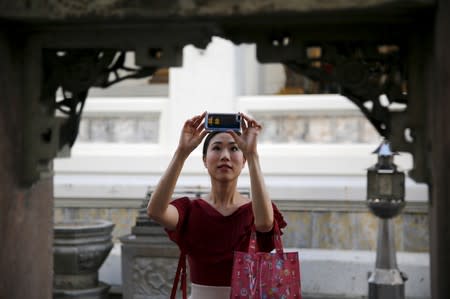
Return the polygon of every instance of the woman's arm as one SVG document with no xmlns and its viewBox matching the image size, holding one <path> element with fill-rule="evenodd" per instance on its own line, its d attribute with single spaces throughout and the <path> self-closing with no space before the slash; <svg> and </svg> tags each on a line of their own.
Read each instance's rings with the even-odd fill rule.
<svg viewBox="0 0 450 299">
<path fill-rule="evenodd" d="M 169 204 L 172 198 L 176 183 L 185 161 L 187 157 L 177 150 L 174 155 L 168 167 L 161 178 L 152 194 L 147 207 L 147 212 L 148 216 L 169 230 L 175 229 L 177 225 L 179 216 L 177 208 Z"/>
<path fill-rule="evenodd" d="M 230 131 L 239 147 L 243 152 L 248 164 L 249 170 L 253 213 L 255 218 L 255 226 L 257 231 L 264 232 L 270 231 L 273 226 L 274 216 L 272 204 L 265 184 L 264 179 L 260 165 L 259 157 L 257 149 L 257 138 L 261 128 L 260 124 L 248 116 L 241 113 L 243 119 L 242 126 L 243 134 L 240 136 L 233 132 Z"/>
<path fill-rule="evenodd" d="M 148 216 L 166 228 L 172 230 L 176 228 L 178 222 L 179 216 L 177 208 L 169 204 L 171 200 L 177 181 L 183 167 L 185 161 L 193 150 L 198 146 L 207 133 L 204 129 L 203 120 L 205 116 L 205 112 L 188 120 L 184 124 L 180 138 L 179 144 L 171 161 L 168 167 L 162 176 L 151 196 L 147 208 L 147 212 Z"/>
<path fill-rule="evenodd" d="M 268 193 L 262 173 L 259 161 L 259 157 L 257 153 L 247 156 L 247 161 L 249 169 L 251 190 L 252 202 L 252 206 L 255 219 L 255 226 L 257 231 L 263 232 L 267 232 L 272 229 L 274 220 L 272 203 Z"/>
</svg>

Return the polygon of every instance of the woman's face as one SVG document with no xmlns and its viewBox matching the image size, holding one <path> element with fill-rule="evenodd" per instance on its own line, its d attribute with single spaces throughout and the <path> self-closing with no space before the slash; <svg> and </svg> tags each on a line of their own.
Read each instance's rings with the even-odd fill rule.
<svg viewBox="0 0 450 299">
<path fill-rule="evenodd" d="M 208 170 L 211 177 L 221 181 L 226 180 L 232 180 L 237 178 L 245 164 L 245 159 L 241 150 L 237 146 L 232 136 L 227 133 L 219 133 L 212 137 L 207 148 L 205 157 L 203 158 L 205 166 Z"/>
</svg>

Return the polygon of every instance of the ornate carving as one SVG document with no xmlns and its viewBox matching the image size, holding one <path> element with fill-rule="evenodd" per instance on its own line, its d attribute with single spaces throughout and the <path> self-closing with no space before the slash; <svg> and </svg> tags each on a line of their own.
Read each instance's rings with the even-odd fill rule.
<svg viewBox="0 0 450 299">
<path fill-rule="evenodd" d="M 361 111 L 371 123 L 381 136 L 385 137 L 392 142 L 393 148 L 397 151 L 407 151 L 414 155 L 415 167 L 410 173 L 417 182 L 425 182 L 428 178 L 428 168 L 423 158 L 424 122 L 417 120 L 412 121 L 408 116 L 417 114 L 416 107 L 411 107 L 408 93 L 407 50 L 405 45 L 401 43 L 395 44 L 387 44 L 365 41 L 360 42 L 306 43 L 299 47 L 302 54 L 298 54 L 293 58 L 288 58 L 283 62 L 291 69 L 315 81 L 338 84 L 339 93 L 351 100 Z M 404 104 L 403 110 L 395 110 L 391 107 L 393 103 Z M 408 107 L 412 111 L 407 111 Z"/>
<path fill-rule="evenodd" d="M 339 92 L 355 103 L 382 136 L 389 137 L 392 133 L 392 127 L 390 111 L 388 106 L 392 103 L 407 103 L 406 76 L 404 70 L 404 66 L 400 57 L 400 47 L 396 45 L 380 45 L 373 43 L 337 43 L 335 44 L 321 44 L 304 48 L 305 54 L 303 60 L 289 61 L 285 62 L 288 67 L 316 81 L 336 82 L 339 86 Z M 388 102 L 384 103 L 379 97 L 385 95 Z M 315 49 L 320 51 L 311 51 Z"/>
<path fill-rule="evenodd" d="M 61 148 L 65 145 L 71 147 L 74 143 L 78 134 L 80 120 L 89 88 L 93 86 L 97 86 L 105 88 L 123 80 L 130 78 L 138 78 L 150 76 L 155 72 L 156 68 L 132 68 L 124 66 L 125 60 L 125 52 L 119 52 L 111 50 L 101 50 L 84 49 L 80 50 L 60 51 L 52 51 L 48 50 L 44 52 L 44 72 L 47 76 L 44 79 L 44 85 L 42 97 L 43 102 L 51 105 L 66 117 L 61 126 L 59 147 Z M 61 88 L 63 100 L 56 100 L 56 91 Z"/>
<path fill-rule="evenodd" d="M 21 180 L 23 185 L 28 186 L 40 178 L 41 172 L 47 168 L 49 163 L 56 155 L 58 151 L 71 148 L 77 138 L 81 117 L 90 86 L 96 86 L 105 88 L 126 79 L 135 78 L 149 77 L 155 72 L 156 68 L 150 67 L 133 68 L 125 66 L 125 52 L 115 50 L 93 49 L 75 49 L 63 51 L 45 49 L 43 53 L 42 60 L 42 85 L 40 99 L 37 108 L 30 111 L 30 117 L 34 120 L 30 126 L 27 147 L 35 150 L 28 155 L 35 155 L 26 160 Z M 57 91 L 61 91 L 62 99 L 57 99 Z M 55 116 L 57 110 L 60 116 Z"/>
<path fill-rule="evenodd" d="M 148 298 L 168 298 L 171 290 L 173 281 L 176 271 L 176 259 L 152 257 L 147 258 L 143 257 L 138 257 L 133 260 L 132 266 L 133 264 L 132 272 L 133 277 L 134 293 L 137 295 L 145 295 L 150 297 Z"/>
<path fill-rule="evenodd" d="M 100 267 L 107 256 L 112 247 L 108 244 L 109 246 L 105 247 L 109 250 L 105 252 L 105 248 L 99 248 L 95 250 L 83 251 L 82 249 L 78 254 L 78 262 L 80 270 L 88 270 L 97 269 Z"/>
</svg>

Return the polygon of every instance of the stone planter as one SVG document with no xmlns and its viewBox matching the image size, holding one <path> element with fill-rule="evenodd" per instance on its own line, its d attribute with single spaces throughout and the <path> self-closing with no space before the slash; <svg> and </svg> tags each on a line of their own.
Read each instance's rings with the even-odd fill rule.
<svg viewBox="0 0 450 299">
<path fill-rule="evenodd" d="M 54 228 L 54 241 L 53 245 L 54 267 L 54 284 L 53 294 L 54 298 L 80 298 L 87 299 L 102 298 L 107 298 L 109 286 L 104 283 L 98 281 L 98 271 L 104 261 L 113 247 L 111 232 L 114 226 L 111 222 L 102 220 L 75 221 L 55 223 Z"/>
</svg>

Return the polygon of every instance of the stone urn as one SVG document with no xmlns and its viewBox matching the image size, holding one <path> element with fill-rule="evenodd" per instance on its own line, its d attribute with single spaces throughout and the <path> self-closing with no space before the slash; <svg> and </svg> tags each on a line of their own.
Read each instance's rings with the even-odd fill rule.
<svg viewBox="0 0 450 299">
<path fill-rule="evenodd" d="M 114 223 L 104 220 L 78 220 L 74 221 L 60 222 L 54 224 L 54 240 L 53 247 L 54 267 L 53 298 L 87 298 L 91 299 L 102 298 L 100 299 L 108 298 L 108 293 L 110 286 L 98 280 L 98 271 L 113 247 L 112 238 L 111 234 L 114 227 Z"/>
</svg>

